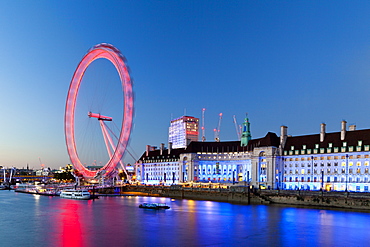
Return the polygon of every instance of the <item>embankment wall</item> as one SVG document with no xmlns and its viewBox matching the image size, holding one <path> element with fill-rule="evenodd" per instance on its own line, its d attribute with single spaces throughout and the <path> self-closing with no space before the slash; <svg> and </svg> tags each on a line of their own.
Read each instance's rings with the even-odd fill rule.
<svg viewBox="0 0 370 247">
<path fill-rule="evenodd" d="M 155 186 L 125 186 L 120 189 L 121 193 L 127 193 L 125 194 L 135 193 L 139 195 L 158 196 L 176 198 L 199 200 L 221 201 L 226 202 L 242 204 L 281 204 L 301 206 L 320 207 L 329 207 L 353 209 L 364 210 L 370 210 L 370 193 L 340 192 L 310 191 L 294 191 L 272 190 L 251 190 L 245 186 L 238 187 L 236 186 L 225 189 L 221 188 L 214 189 L 210 188 L 175 187 Z"/>
</svg>

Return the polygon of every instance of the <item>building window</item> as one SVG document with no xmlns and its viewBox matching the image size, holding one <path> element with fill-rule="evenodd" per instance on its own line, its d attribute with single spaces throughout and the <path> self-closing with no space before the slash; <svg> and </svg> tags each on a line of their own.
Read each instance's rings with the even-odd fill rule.
<svg viewBox="0 0 370 247">
<path fill-rule="evenodd" d="M 356 173 L 359 174 L 361 173 L 361 169 L 359 168 L 358 167 Z"/>
<path fill-rule="evenodd" d="M 347 146 L 347 142 L 343 142 L 343 147 L 346 147 Z"/>
</svg>

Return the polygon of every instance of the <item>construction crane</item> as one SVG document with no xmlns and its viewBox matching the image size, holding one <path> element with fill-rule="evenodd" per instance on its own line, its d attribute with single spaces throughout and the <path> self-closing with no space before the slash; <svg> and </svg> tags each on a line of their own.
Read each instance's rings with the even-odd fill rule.
<svg viewBox="0 0 370 247">
<path fill-rule="evenodd" d="M 203 108 L 202 111 L 202 128 L 201 126 L 202 132 L 202 141 L 203 143 L 206 139 L 205 134 L 205 126 L 204 128 L 205 122 L 205 110 L 207 109 Z"/>
<path fill-rule="evenodd" d="M 214 129 L 215 139 L 216 142 L 220 142 L 220 140 L 219 136 L 221 123 L 222 117 L 222 113 L 220 113 L 219 116 L 219 120 L 217 129 Z"/>
<path fill-rule="evenodd" d="M 238 140 L 242 139 L 241 138 L 241 126 L 237 124 L 236 116 L 234 114 L 233 117 L 235 127 Z"/>
<path fill-rule="evenodd" d="M 42 162 L 40 156 L 39 159 L 40 165 L 43 169 L 44 168 L 44 164 Z"/>
</svg>

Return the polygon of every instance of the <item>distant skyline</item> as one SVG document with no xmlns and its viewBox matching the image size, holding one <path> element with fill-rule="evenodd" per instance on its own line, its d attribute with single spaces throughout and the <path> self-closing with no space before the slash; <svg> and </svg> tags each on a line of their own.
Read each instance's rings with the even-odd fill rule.
<svg viewBox="0 0 370 247">
<path fill-rule="evenodd" d="M 0 44 L 2 48 L 0 59 L 0 106 L 2 117 L 0 124 L 0 165 L 21 167 L 40 168 L 40 160 L 46 167 L 57 168 L 70 163 L 65 144 L 63 122 L 66 96 L 73 73 L 84 54 L 93 46 L 100 43 L 110 43 L 119 49 L 127 59 L 134 79 L 135 105 L 135 114 L 129 150 L 138 158 L 144 151 L 147 144 L 155 146 L 168 142 L 168 129 L 171 118 L 177 118 L 185 114 L 201 119 L 202 108 L 206 108 L 205 119 L 206 137 L 209 142 L 213 139 L 213 129 L 217 127 L 219 113 L 223 113 L 220 135 L 221 141 L 237 140 L 237 136 L 233 121 L 233 114 L 237 119 L 241 125 L 247 112 L 250 121 L 252 138 L 261 138 L 269 131 L 279 134 L 281 125 L 287 125 L 289 135 L 305 135 L 319 132 L 321 123 L 326 123 L 327 132 L 340 132 L 340 122 L 344 120 L 360 129 L 370 129 L 370 118 L 367 111 L 370 107 L 368 94 L 370 86 L 370 2 L 363 1 L 171 1 L 98 1 L 0 1 Z M 90 67 L 89 78 L 97 84 L 114 79 L 115 73 L 104 63 L 99 62 Z M 133 159 L 127 155 L 125 163 L 134 163 Z"/>
</svg>

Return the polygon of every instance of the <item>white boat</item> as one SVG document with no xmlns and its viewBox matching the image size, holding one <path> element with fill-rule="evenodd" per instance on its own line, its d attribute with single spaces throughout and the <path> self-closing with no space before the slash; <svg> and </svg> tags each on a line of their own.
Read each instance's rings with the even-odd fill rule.
<svg viewBox="0 0 370 247">
<path fill-rule="evenodd" d="M 63 198 L 74 199 L 87 200 L 91 198 L 91 197 L 90 193 L 86 190 L 63 190 L 62 192 L 61 190 L 60 197 Z"/>
</svg>

